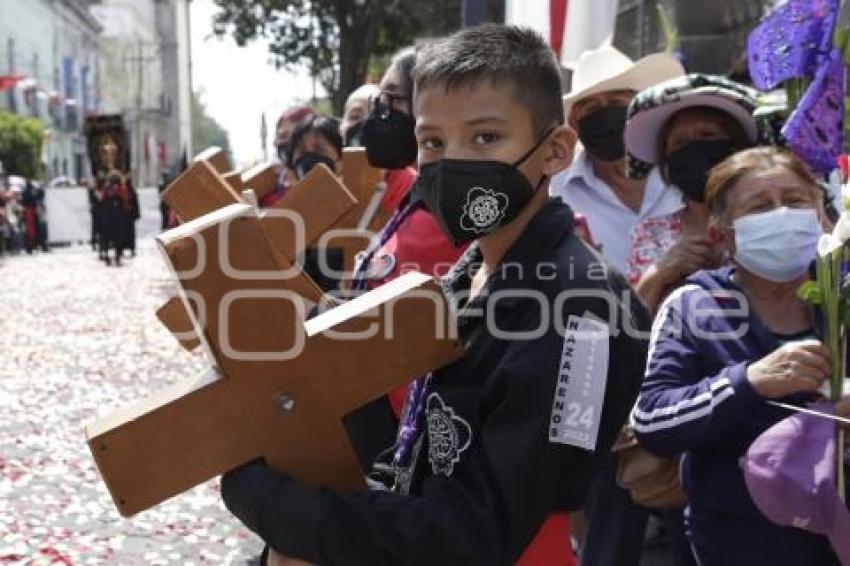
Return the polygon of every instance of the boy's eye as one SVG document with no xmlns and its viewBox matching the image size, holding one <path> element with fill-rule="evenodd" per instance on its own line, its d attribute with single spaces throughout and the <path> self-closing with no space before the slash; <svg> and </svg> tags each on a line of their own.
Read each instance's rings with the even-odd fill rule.
<svg viewBox="0 0 850 566">
<path fill-rule="evenodd" d="M 437 149 L 442 146 L 442 142 L 437 138 L 429 137 L 431 138 L 426 138 L 422 139 L 419 143 L 420 147 L 428 150 L 432 150 Z"/>
<path fill-rule="evenodd" d="M 491 132 L 483 132 L 475 135 L 474 142 L 477 144 L 481 144 L 485 145 L 493 143 L 499 139 L 498 134 Z"/>
</svg>

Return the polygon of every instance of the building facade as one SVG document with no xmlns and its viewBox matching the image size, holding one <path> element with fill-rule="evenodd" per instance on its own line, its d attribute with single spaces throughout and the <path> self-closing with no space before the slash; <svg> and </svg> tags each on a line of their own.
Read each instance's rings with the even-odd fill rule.
<svg viewBox="0 0 850 566">
<path fill-rule="evenodd" d="M 100 34 L 103 27 L 91 16 L 84 3 L 74 0 L 53 1 L 54 87 L 48 95 L 47 123 L 49 130 L 46 146 L 48 173 L 54 176 L 67 176 L 73 179 L 90 178 L 91 174 L 84 132 L 84 119 L 86 115 L 97 113 L 100 106 Z"/>
<path fill-rule="evenodd" d="M 27 2 L 0 2 L 0 74 L 17 79 L 0 96 L 0 110 L 36 118 L 45 125 L 45 140 L 42 159 L 46 179 L 64 176 L 76 179 L 88 177 L 90 173 L 83 134 L 83 118 L 87 112 L 96 112 L 98 107 L 99 57 L 99 35 L 102 29 L 81 0 L 34 0 Z"/>
<path fill-rule="evenodd" d="M 183 159 L 193 157 L 191 113 L 192 94 L 191 75 L 191 45 L 189 11 L 189 0 L 174 0 L 156 2 L 156 26 L 162 53 L 162 76 L 163 110 L 168 118 L 164 141 L 164 150 L 165 162 L 168 167 L 173 167 Z"/>
<path fill-rule="evenodd" d="M 45 142 L 42 159 L 46 181 L 63 175 L 75 180 L 91 176 L 84 135 L 85 116 L 113 113 L 122 115 L 131 139 L 131 171 L 137 187 L 155 185 L 163 172 L 181 157 L 184 151 L 191 156 L 191 102 L 189 12 L 187 0 L 3 0 L 0 6 L 0 110 L 36 118 L 44 125 Z"/>
<path fill-rule="evenodd" d="M 104 94 L 102 113 L 123 115 L 125 124 L 130 137 L 131 171 L 134 183 L 138 186 L 148 186 L 156 183 L 160 172 L 166 165 L 161 150 L 167 127 L 167 116 L 162 95 L 162 51 L 156 29 L 156 3 L 152 0 L 102 0 L 91 3 L 90 10 L 103 27 L 101 38 L 103 69 L 102 87 Z"/>
</svg>

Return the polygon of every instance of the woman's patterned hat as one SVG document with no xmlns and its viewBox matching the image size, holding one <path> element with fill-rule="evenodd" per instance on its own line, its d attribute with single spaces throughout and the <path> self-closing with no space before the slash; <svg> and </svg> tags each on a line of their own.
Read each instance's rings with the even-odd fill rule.
<svg viewBox="0 0 850 566">
<path fill-rule="evenodd" d="M 756 93 L 748 87 L 718 76 L 693 73 L 664 82 L 644 90 L 637 94 L 629 107 L 624 138 L 630 162 L 637 160 L 651 164 L 659 163 L 659 137 L 664 126 L 673 115 L 683 109 L 697 107 L 712 107 L 727 113 L 739 123 L 750 142 L 754 144 L 759 140 L 758 127 L 753 115 L 756 105 Z M 642 177 L 641 171 L 632 171 L 633 176 Z"/>
</svg>

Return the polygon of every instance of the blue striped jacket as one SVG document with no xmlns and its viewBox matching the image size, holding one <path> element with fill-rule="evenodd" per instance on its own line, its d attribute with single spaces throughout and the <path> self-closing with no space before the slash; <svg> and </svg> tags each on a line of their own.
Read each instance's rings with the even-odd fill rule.
<svg viewBox="0 0 850 566">
<path fill-rule="evenodd" d="M 633 417 L 633 424 L 641 445 L 659 455 L 683 454 L 681 476 L 693 512 L 710 511 L 762 519 L 747 491 L 738 462 L 753 440 L 769 427 L 789 415 L 788 411 L 767 405 L 751 386 L 746 376 L 747 366 L 778 348 L 780 343 L 751 310 L 745 295 L 730 279 L 736 268 L 728 266 L 715 271 L 697 272 L 665 300 L 653 324 L 646 375 Z M 784 401 L 800 404 L 809 398 L 794 395 Z"/>
</svg>

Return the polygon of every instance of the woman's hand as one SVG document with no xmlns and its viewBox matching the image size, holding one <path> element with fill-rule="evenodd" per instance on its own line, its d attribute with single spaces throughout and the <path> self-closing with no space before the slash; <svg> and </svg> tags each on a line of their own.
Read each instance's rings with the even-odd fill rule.
<svg viewBox="0 0 850 566">
<path fill-rule="evenodd" d="M 700 270 L 717 267 L 720 257 L 716 246 L 706 235 L 686 235 L 661 258 L 657 265 L 659 272 L 663 274 L 665 282 L 671 285 L 678 285 L 683 279 Z"/>
<path fill-rule="evenodd" d="M 748 367 L 747 378 L 755 390 L 762 398 L 777 399 L 799 392 L 817 392 L 830 373 L 829 351 L 819 340 L 804 340 L 786 344 Z"/>
</svg>

